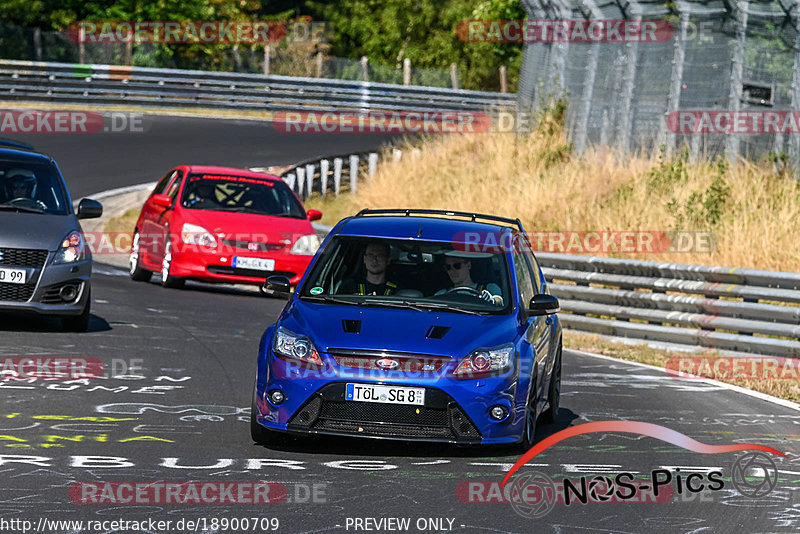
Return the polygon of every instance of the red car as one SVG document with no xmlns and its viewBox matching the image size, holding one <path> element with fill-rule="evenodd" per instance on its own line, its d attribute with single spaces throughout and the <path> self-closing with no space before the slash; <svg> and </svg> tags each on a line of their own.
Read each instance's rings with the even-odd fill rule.
<svg viewBox="0 0 800 534">
<path fill-rule="evenodd" d="M 261 285 L 270 275 L 285 275 L 294 286 L 298 283 L 320 244 L 310 222 L 323 216 L 319 210 L 305 210 L 300 200 L 288 186 L 278 177 L 241 169 L 209 166 L 178 166 L 166 174 L 158 183 L 144 205 L 135 227 L 130 258 L 130 277 L 137 281 L 149 281 L 153 271 L 160 271 L 164 287 L 180 287 L 188 279 L 210 282 L 239 283 Z"/>
</svg>

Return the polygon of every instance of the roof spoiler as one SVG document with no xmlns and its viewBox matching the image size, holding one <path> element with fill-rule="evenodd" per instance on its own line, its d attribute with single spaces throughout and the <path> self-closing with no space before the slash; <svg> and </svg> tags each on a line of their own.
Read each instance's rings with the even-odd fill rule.
<svg viewBox="0 0 800 534">
<path fill-rule="evenodd" d="M 382 215 L 409 216 L 418 214 L 439 216 L 444 217 L 465 217 L 470 219 L 474 222 L 479 219 L 500 222 L 508 225 L 515 226 L 522 232 L 525 232 L 520 219 L 514 219 L 485 214 L 455 211 L 451 211 L 428 209 L 363 209 L 354 216 L 359 217 L 367 215 Z"/>
</svg>

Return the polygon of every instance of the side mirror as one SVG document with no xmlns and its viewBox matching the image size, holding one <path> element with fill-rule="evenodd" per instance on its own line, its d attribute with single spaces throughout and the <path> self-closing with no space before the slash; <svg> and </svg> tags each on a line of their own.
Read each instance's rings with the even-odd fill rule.
<svg viewBox="0 0 800 534">
<path fill-rule="evenodd" d="M 310 209 L 307 211 L 307 215 L 310 221 L 313 221 L 321 219 L 323 215 L 321 211 L 314 209 Z"/>
<path fill-rule="evenodd" d="M 526 311 L 529 316 L 538 316 L 555 314 L 561 309 L 557 298 L 551 295 L 545 294 L 537 294 L 530 300 L 528 309 Z"/>
<path fill-rule="evenodd" d="M 163 194 L 156 194 L 152 196 L 152 203 L 157 206 L 167 208 L 171 207 L 172 203 L 172 199 L 170 196 Z"/>
<path fill-rule="evenodd" d="M 79 203 L 76 215 L 77 219 L 88 219 L 101 217 L 103 212 L 103 208 L 101 203 L 92 199 L 84 198 Z"/>
<path fill-rule="evenodd" d="M 291 285 L 288 277 L 281 275 L 274 275 L 267 278 L 261 289 L 264 294 L 277 297 L 288 298 L 290 294 Z"/>
</svg>

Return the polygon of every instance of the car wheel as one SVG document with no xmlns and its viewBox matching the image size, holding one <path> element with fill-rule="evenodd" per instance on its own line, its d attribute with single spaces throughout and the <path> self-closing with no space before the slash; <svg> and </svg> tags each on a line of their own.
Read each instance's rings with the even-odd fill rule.
<svg viewBox="0 0 800 534">
<path fill-rule="evenodd" d="M 168 240 L 165 245 L 164 256 L 162 262 L 162 269 L 161 271 L 162 279 L 161 283 L 163 287 L 170 288 L 180 288 L 184 286 L 185 280 L 171 275 L 170 271 L 173 259 L 172 248 L 171 242 Z"/>
<path fill-rule="evenodd" d="M 558 416 L 561 386 L 561 374 L 562 346 L 560 341 L 556 354 L 556 361 L 553 368 L 548 395 L 548 409 L 543 415 L 544 422 L 549 423 L 555 422 Z"/>
<path fill-rule="evenodd" d="M 62 324 L 62 329 L 73 332 L 85 332 L 89 329 L 91 302 L 91 291 L 89 291 L 85 305 L 80 315 L 74 316 L 64 316 L 61 318 Z"/>
<path fill-rule="evenodd" d="M 142 281 L 146 282 L 150 280 L 152 275 L 152 272 L 145 269 L 140 266 L 139 256 L 140 254 L 140 243 L 139 245 L 140 237 L 139 232 L 138 231 L 134 233 L 129 261 L 129 274 L 131 279 L 135 281 Z"/>
<path fill-rule="evenodd" d="M 525 416 L 525 422 L 522 434 L 522 440 L 520 446 L 523 450 L 529 450 L 535 443 L 536 423 L 537 418 L 536 413 L 536 404 L 537 398 L 535 378 L 531 388 L 526 405 Z"/>
<path fill-rule="evenodd" d="M 257 410 L 256 400 L 257 390 L 255 385 L 251 405 L 251 416 L 250 427 L 251 437 L 254 442 L 260 445 L 267 445 L 279 443 L 283 441 L 283 436 L 277 432 L 271 430 L 264 427 L 258 423 L 257 418 L 258 411 Z"/>
</svg>

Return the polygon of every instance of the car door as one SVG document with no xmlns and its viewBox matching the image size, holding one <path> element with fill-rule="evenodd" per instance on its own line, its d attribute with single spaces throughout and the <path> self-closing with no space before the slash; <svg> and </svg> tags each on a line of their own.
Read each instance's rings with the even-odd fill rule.
<svg viewBox="0 0 800 534">
<path fill-rule="evenodd" d="M 183 176 L 183 172 L 177 169 L 172 171 L 168 177 L 166 188 L 160 193 L 172 197 L 172 205 L 169 207 L 158 206 L 151 203 L 152 213 L 152 217 L 150 222 L 152 230 L 151 236 L 152 240 L 151 249 L 153 253 L 152 261 L 159 263 L 163 258 L 165 245 L 169 229 L 174 213 L 174 207 L 176 202 L 177 194 L 181 184 Z"/>
<path fill-rule="evenodd" d="M 153 262 L 155 241 L 154 236 L 155 229 L 154 220 L 159 214 L 162 208 L 153 204 L 152 199 L 155 194 L 163 194 L 173 175 L 176 170 L 170 170 L 160 179 L 148 198 L 143 205 L 140 225 L 138 229 L 139 233 L 139 239 L 140 253 L 144 251 L 144 256 L 147 262 Z"/>
</svg>

